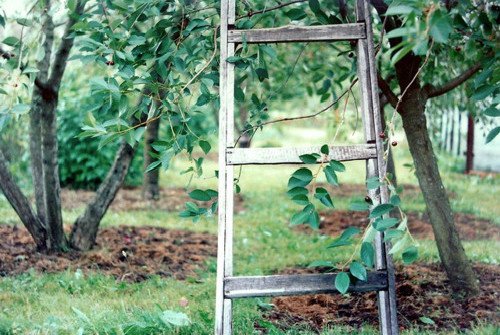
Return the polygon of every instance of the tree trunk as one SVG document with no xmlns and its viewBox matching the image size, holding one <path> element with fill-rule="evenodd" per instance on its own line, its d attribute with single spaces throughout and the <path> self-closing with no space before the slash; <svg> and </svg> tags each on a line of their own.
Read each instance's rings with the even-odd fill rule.
<svg viewBox="0 0 500 335">
<path fill-rule="evenodd" d="M 414 163 L 416 172 L 426 205 L 441 260 L 450 281 L 451 288 L 456 292 L 463 292 L 469 294 L 476 294 L 479 290 L 476 278 L 460 241 L 454 222 L 452 210 L 444 187 L 441 178 L 426 124 L 425 109 L 426 98 L 420 89 L 413 89 L 407 93 L 401 105 L 401 114 L 404 128 Z"/>
<path fill-rule="evenodd" d="M 451 119 L 450 139 L 450 147 L 449 151 L 453 156 L 454 150 L 454 144 L 455 126 L 455 118 L 454 111 L 450 111 Z"/>
<path fill-rule="evenodd" d="M 465 173 L 467 174 L 471 172 L 473 170 L 474 166 L 474 133 L 475 127 L 474 120 L 474 116 L 468 113 L 467 132 L 466 155 L 466 162 Z"/>
<path fill-rule="evenodd" d="M 30 137 L 29 141 L 30 158 L 31 164 L 32 180 L 34 191 L 36 209 L 39 217 L 44 223 L 46 217 L 45 210 L 43 185 L 42 156 L 41 129 L 41 113 L 40 106 L 42 98 L 36 87 L 33 94 L 31 109 L 29 117 L 29 123 L 30 127 L 29 132 Z"/>
<path fill-rule="evenodd" d="M 148 124 L 145 135 L 144 154 L 144 171 L 146 171 L 147 167 L 155 161 L 157 161 L 153 154 L 159 154 L 152 146 L 153 143 L 158 140 L 159 136 L 159 131 L 161 119 L 159 117 L 158 119 Z M 156 168 L 153 170 L 148 172 L 144 172 L 143 183 L 143 195 L 144 199 L 149 200 L 158 200 L 160 196 L 160 189 L 159 185 L 160 173 L 160 168 Z"/>
<path fill-rule="evenodd" d="M 47 241 L 48 237 L 47 231 L 43 223 L 33 210 L 29 202 L 15 182 L 6 165 L 6 160 L 2 152 L 0 150 L 0 188 L 7 199 L 33 238 L 39 251 L 46 251 L 48 245 Z"/>
<path fill-rule="evenodd" d="M 460 110 L 458 112 L 458 119 L 457 138 L 457 149 L 456 154 L 459 158 L 460 157 L 462 156 L 461 151 L 462 133 L 462 114 Z"/>
<path fill-rule="evenodd" d="M 58 162 L 57 124 L 56 116 L 57 98 L 50 100 L 44 100 L 45 104 L 42 109 L 42 123 L 41 121 L 43 173 L 45 217 L 46 222 L 50 228 L 49 231 L 52 243 L 51 249 L 56 250 L 62 250 L 67 247 L 67 243 L 63 228 L 60 194 L 60 186 Z"/>
<path fill-rule="evenodd" d="M 70 245 L 77 250 L 90 250 L 94 245 L 100 221 L 104 216 L 124 181 L 135 152 L 135 147 L 132 147 L 123 139 L 112 166 L 105 179 L 99 187 L 93 200 L 87 207 L 85 211 L 76 221 L 73 227 L 70 238 Z"/>
</svg>

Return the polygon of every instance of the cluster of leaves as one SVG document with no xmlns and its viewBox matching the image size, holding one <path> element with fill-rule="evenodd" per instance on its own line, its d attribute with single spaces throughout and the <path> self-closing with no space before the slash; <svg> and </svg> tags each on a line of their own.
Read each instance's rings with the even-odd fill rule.
<svg viewBox="0 0 500 335">
<path fill-rule="evenodd" d="M 335 186 L 339 186 L 337 172 L 345 172 L 345 167 L 341 162 L 334 160 L 329 160 L 328 158 L 330 151 L 328 145 L 323 145 L 320 150 L 321 154 L 317 153 L 305 154 L 300 156 L 301 161 L 307 164 L 316 164 L 319 159 L 321 163 L 318 171 L 315 175 L 308 167 L 303 167 L 295 171 L 288 180 L 288 189 L 287 193 L 292 201 L 304 207 L 300 212 L 294 214 L 291 219 L 291 224 L 296 225 L 306 223 L 310 225 L 313 229 L 318 229 L 320 222 L 319 215 L 314 204 L 310 198 L 308 186 L 311 182 L 317 178 L 319 171 L 322 170 L 329 184 Z M 334 208 L 334 203 L 328 191 L 322 187 L 315 187 L 313 198 L 328 208 Z"/>
<path fill-rule="evenodd" d="M 346 293 L 351 283 L 355 280 L 367 281 L 367 269 L 372 269 L 375 265 L 374 257 L 375 253 L 373 245 L 377 233 L 383 233 L 384 241 L 394 244 L 388 253 L 393 254 L 398 254 L 402 252 L 402 258 L 405 265 L 414 262 L 418 255 L 418 251 L 408 230 L 406 217 L 400 209 L 401 200 L 395 188 L 391 185 L 380 181 L 378 177 L 374 177 L 367 180 L 367 189 L 374 192 L 382 187 L 388 187 L 391 192 L 389 203 L 374 204 L 371 198 L 367 197 L 363 200 L 352 203 L 349 209 L 359 211 L 369 211 L 370 224 L 363 233 L 361 240 L 357 241 L 355 237 L 363 231 L 356 227 L 348 227 L 342 234 L 329 244 L 328 248 L 334 248 L 348 246 L 358 243 L 359 249 L 359 260 L 349 261 L 349 271 L 344 271 L 343 266 L 335 279 L 335 287 L 342 293 Z M 301 155 L 300 159 L 306 164 L 313 164 L 320 163 L 320 168 L 316 174 L 306 167 L 302 167 L 294 172 L 289 179 L 287 193 L 291 200 L 299 205 L 304 206 L 302 210 L 292 216 L 291 225 L 306 224 L 318 230 L 320 221 L 317 209 L 310 199 L 308 185 L 317 178 L 319 171 L 323 172 L 329 184 L 335 186 L 339 185 L 337 173 L 345 171 L 345 166 L 340 162 L 328 158 L 330 153 L 328 145 L 323 145 L 320 150 L 321 154 L 315 153 Z M 334 208 L 334 203 L 328 191 L 322 187 L 313 187 L 314 191 L 313 198 L 328 208 Z M 331 262 L 319 261 L 314 263 L 310 266 L 322 266 L 335 267 Z M 399 209 L 402 219 L 387 216 L 395 209 Z"/>
<path fill-rule="evenodd" d="M 407 217 L 400 209 L 401 201 L 396 190 L 392 185 L 385 182 L 381 182 L 378 177 L 368 178 L 366 184 L 368 191 L 375 191 L 381 187 L 388 187 L 391 194 L 389 202 L 376 204 L 370 197 L 352 203 L 349 209 L 359 211 L 369 211 L 370 224 L 364 231 L 360 240 L 357 241 L 353 238 L 362 232 L 358 227 L 349 227 L 337 238 L 328 247 L 333 248 L 347 246 L 355 244 L 359 247 L 359 261 L 354 260 L 349 263 L 349 272 L 342 270 L 336 278 L 335 285 L 338 290 L 342 293 L 346 293 L 352 280 L 367 280 L 367 269 L 372 269 L 375 265 L 374 257 L 375 253 L 373 246 L 375 239 L 377 233 L 383 233 L 384 242 L 393 244 L 388 254 L 397 255 L 401 254 L 403 262 L 409 264 L 415 261 L 418 256 L 418 250 L 415 242 L 411 236 L 407 226 Z M 399 210 L 399 214 L 401 218 L 387 216 L 396 209 Z"/>
<path fill-rule="evenodd" d="M 500 92 L 500 73 L 497 66 L 499 54 L 497 45 L 498 23 L 500 19 L 500 7 L 493 1 L 486 1 L 478 3 L 471 0 L 451 2 L 415 0 L 407 1 L 394 0 L 390 4 L 385 16 L 400 20 L 402 24 L 400 28 L 394 29 L 384 35 L 384 39 L 399 39 L 400 43 L 388 49 L 385 54 L 386 62 L 382 62 L 383 66 L 383 72 L 391 72 L 396 63 L 411 52 L 416 55 L 429 58 L 422 72 L 423 82 L 433 85 L 450 79 L 450 63 L 458 70 L 465 70 L 475 65 L 478 61 L 482 60 L 482 70 L 462 89 L 451 92 L 432 103 L 430 107 L 436 109 L 445 105 L 447 109 L 463 109 L 464 103 L 468 108 L 468 112 L 474 115 L 485 124 L 491 123 L 489 119 L 482 116 L 494 116 L 496 107 L 500 101 L 498 96 Z M 500 132 L 500 128 L 493 126 L 486 136 L 487 143 L 494 139 Z M 428 114 L 430 118 L 440 118 L 439 113 Z M 464 95 L 471 98 L 465 103 L 460 97 Z"/>
<path fill-rule="evenodd" d="M 168 168 L 171 158 L 184 151 L 190 156 L 198 145 L 206 154 L 211 149 L 205 138 L 207 129 L 202 126 L 207 106 L 212 103 L 215 110 L 218 105 L 218 96 L 213 92 L 213 87 L 218 85 L 217 63 L 209 55 L 215 53 L 215 32 L 216 23 L 212 17 L 216 8 L 188 1 L 108 1 L 100 3 L 72 28 L 81 36 L 78 40 L 79 54 L 72 56 L 85 64 L 97 65 L 107 74 L 90 79 L 91 94 L 98 98 L 89 108 L 90 113 L 102 115 L 110 112 L 114 116 L 103 122 L 98 122 L 98 117 L 89 117 L 82 136 L 100 137 L 102 146 L 125 134 L 130 144 L 137 143 L 142 137 L 145 127 L 131 126 L 131 119 L 136 118 L 142 121 L 139 126 L 161 117 L 169 122 L 169 131 L 154 146 L 159 152 L 157 159 L 148 169 L 160 167 Z M 189 172 L 195 172 L 200 162 L 193 161 L 193 167 Z"/>
<path fill-rule="evenodd" d="M 180 217 L 187 218 L 192 218 L 193 222 L 199 221 L 202 216 L 210 216 L 214 215 L 217 211 L 218 205 L 218 192 L 214 190 L 210 189 L 204 190 L 199 189 L 195 189 L 189 193 L 190 198 L 202 202 L 212 202 L 207 208 L 198 206 L 195 202 L 186 202 L 186 209 L 180 213 Z"/>
<path fill-rule="evenodd" d="M 85 99 L 66 99 L 62 109 L 58 110 L 59 125 L 57 135 L 59 146 L 59 156 L 60 178 L 61 186 L 77 189 L 88 189 L 95 190 L 105 178 L 112 163 L 119 144 L 117 140 L 105 146 L 100 146 L 100 139 L 96 138 L 81 138 L 78 136 L 81 132 L 80 127 L 85 121 L 85 114 L 81 113 L 80 104 L 91 104 L 91 100 L 95 98 L 91 95 L 87 95 Z M 124 182 L 124 186 L 137 186 L 141 184 L 143 175 L 142 146 L 139 146 L 138 151 L 131 164 L 126 178 Z M 110 115 L 99 115 L 102 120 Z M 67 96 L 75 93 L 67 92 Z M 65 90 L 70 89 L 66 86 Z"/>
</svg>

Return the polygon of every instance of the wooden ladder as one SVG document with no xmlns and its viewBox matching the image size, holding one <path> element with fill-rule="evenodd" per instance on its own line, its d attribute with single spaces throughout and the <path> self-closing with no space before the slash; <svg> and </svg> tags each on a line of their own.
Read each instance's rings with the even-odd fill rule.
<svg viewBox="0 0 500 335">
<path fill-rule="evenodd" d="M 341 161 L 366 160 L 367 178 L 377 177 L 383 179 L 386 173 L 386 165 L 383 157 L 384 149 L 383 141 L 378 135 L 382 130 L 380 114 L 372 28 L 368 0 L 357 0 L 356 7 L 357 23 L 305 27 L 295 26 L 263 29 L 235 30 L 235 0 L 221 0 L 220 55 L 220 103 L 219 126 L 219 171 L 218 248 L 216 294 L 215 333 L 219 335 L 232 334 L 232 299 L 239 298 L 298 295 L 322 293 L 336 293 L 334 282 L 336 273 L 321 274 L 256 276 L 233 276 L 233 209 L 234 187 L 234 166 L 254 164 L 302 164 L 299 155 L 320 152 L 320 147 L 310 148 L 262 148 L 246 149 L 234 148 L 234 65 L 226 61 L 228 57 L 234 56 L 236 43 L 250 43 L 325 42 L 353 40 L 357 41 L 358 72 L 362 99 L 362 115 L 366 144 L 345 146 L 331 146 L 328 158 Z M 388 246 L 384 242 L 383 233 L 378 233 L 375 239 L 375 270 L 368 273 L 367 281 L 357 281 L 349 286 L 349 292 L 377 291 L 379 312 L 380 330 L 382 334 L 398 334 L 394 271 L 391 257 L 388 253 Z M 388 187 L 383 185 L 376 189 L 367 191 L 375 203 L 388 203 Z"/>
</svg>

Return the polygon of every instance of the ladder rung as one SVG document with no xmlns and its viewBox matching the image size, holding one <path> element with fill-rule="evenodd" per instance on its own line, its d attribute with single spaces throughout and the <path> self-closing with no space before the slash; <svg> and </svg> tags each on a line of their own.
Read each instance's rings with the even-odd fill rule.
<svg viewBox="0 0 500 335">
<path fill-rule="evenodd" d="M 226 277 L 224 281 L 224 294 L 226 298 L 242 298 L 272 296 L 283 296 L 326 293 L 338 293 L 334 286 L 336 273 L 328 273 L 326 274 L 281 275 L 263 276 L 254 276 Z M 349 292 L 355 292 L 378 291 L 387 289 L 387 273 L 383 271 L 368 272 L 367 281 L 358 280 L 349 286 Z"/>
<path fill-rule="evenodd" d="M 275 164 L 303 164 L 299 156 L 306 154 L 320 153 L 320 147 L 298 147 L 296 148 L 228 148 L 226 151 L 228 165 L 252 165 Z M 363 160 L 377 158 L 376 144 L 362 144 L 360 145 L 330 146 L 329 151 L 329 155 L 327 161 L 334 159 L 340 161 Z M 319 163 L 323 160 L 320 158 L 317 162 Z"/>
<path fill-rule="evenodd" d="M 297 42 L 314 42 L 343 40 L 366 39 L 366 29 L 364 23 L 353 23 L 351 24 L 321 25 L 322 26 L 287 26 L 275 28 L 252 29 L 246 30 L 228 30 L 228 42 L 239 43 L 245 42 L 248 43 L 274 43 Z"/>
</svg>

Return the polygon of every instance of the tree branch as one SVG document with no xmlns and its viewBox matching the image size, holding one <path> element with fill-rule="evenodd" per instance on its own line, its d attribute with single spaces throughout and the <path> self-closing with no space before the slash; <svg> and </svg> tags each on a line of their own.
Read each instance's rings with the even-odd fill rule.
<svg viewBox="0 0 500 335">
<path fill-rule="evenodd" d="M 463 83 L 469 79 L 480 70 L 481 70 L 483 66 L 483 62 L 479 62 L 464 72 L 441 86 L 437 87 L 430 85 L 426 86 L 427 92 L 429 98 L 436 97 L 444 94 L 450 91 L 459 86 Z"/>
<path fill-rule="evenodd" d="M 379 74 L 377 74 L 378 85 L 381 90 L 383 94 L 386 98 L 388 103 L 390 103 L 393 108 L 396 108 L 398 101 L 399 100 L 397 96 L 391 89 L 387 81 Z"/>
<path fill-rule="evenodd" d="M 260 10 L 255 11 L 251 11 L 245 14 L 241 15 L 236 18 L 238 20 L 246 17 L 249 18 L 255 15 L 266 13 L 275 10 L 288 6 L 293 4 L 306 2 L 308 0 L 294 0 L 287 2 L 278 4 L 278 5 Z"/>
<path fill-rule="evenodd" d="M 23 223 L 30 233 L 36 244 L 38 249 L 45 249 L 45 240 L 47 237 L 47 232 L 42 222 L 33 210 L 27 198 L 15 182 L 13 177 L 9 171 L 6 164 L 6 160 L 2 151 L 0 149 L 0 189 L 16 212 Z"/>
<path fill-rule="evenodd" d="M 81 0 L 77 2 L 76 8 L 74 13 L 70 13 L 70 17 L 66 25 L 65 31 L 62 37 L 62 41 L 57 51 L 52 67 L 49 82 L 55 91 L 57 91 L 59 87 L 67 64 L 68 58 L 74 42 L 74 38 L 71 34 L 72 30 L 72 26 L 77 22 L 79 18 L 82 14 L 84 9 L 84 4 Z"/>
</svg>

